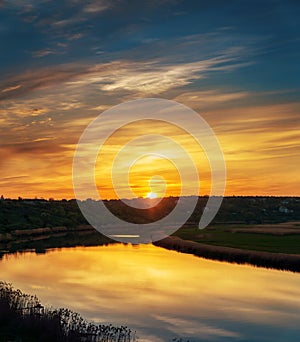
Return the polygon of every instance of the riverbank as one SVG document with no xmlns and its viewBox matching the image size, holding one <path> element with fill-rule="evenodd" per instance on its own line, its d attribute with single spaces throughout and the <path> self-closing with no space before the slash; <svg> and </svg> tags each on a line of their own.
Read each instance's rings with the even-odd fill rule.
<svg viewBox="0 0 300 342">
<path fill-rule="evenodd" d="M 294 272 L 300 272 L 300 255 L 281 253 L 273 253 L 261 251 L 249 250 L 205 244 L 188 240 L 184 240 L 178 237 L 172 236 L 159 241 L 152 243 L 156 246 L 162 247 L 167 249 L 190 254 L 208 259 L 223 261 L 240 264 L 247 264 L 259 267 L 271 268 L 281 270 L 286 270 Z"/>
<path fill-rule="evenodd" d="M 249 238 L 249 234 L 240 234 L 236 232 L 237 228 L 227 228 L 224 236 L 224 231 L 220 228 L 215 231 L 211 227 L 207 232 L 203 230 L 199 236 L 199 229 L 183 228 L 176 232 L 179 236 L 172 236 L 156 242 L 152 244 L 168 249 L 191 254 L 208 259 L 241 264 L 248 264 L 260 267 L 271 268 L 296 272 L 300 272 L 300 254 L 273 252 L 276 245 L 272 244 L 272 238 L 280 239 L 283 246 L 285 245 L 283 239 L 293 237 L 294 241 L 300 238 L 300 234 L 284 236 L 276 236 L 261 234 L 250 234 L 256 238 Z M 82 246 L 95 246 L 113 243 L 114 241 L 96 231 L 91 225 L 81 225 L 71 229 L 63 226 L 48 228 L 41 228 L 22 230 L 13 230 L 8 234 L 0 234 L 0 257 L 7 253 L 13 253 L 28 250 L 33 250 L 37 253 L 44 253 L 49 249 L 56 248 Z M 215 242 L 225 244 L 232 241 L 230 240 L 232 236 L 241 244 L 243 236 L 247 237 L 247 242 L 249 246 L 259 248 L 258 241 L 263 240 L 268 248 L 272 247 L 271 251 L 256 250 L 244 248 L 232 247 L 210 243 L 213 236 L 223 239 Z M 285 250 L 297 250 L 297 245 L 292 249 L 290 245 Z"/>
<path fill-rule="evenodd" d="M 0 234 L 0 258 L 7 253 L 13 253 L 25 251 L 34 251 L 37 253 L 46 253 L 48 249 L 58 248 L 84 246 L 93 246 L 106 245 L 113 242 L 112 240 L 96 231 L 92 226 L 86 225 L 81 225 L 71 229 L 61 226 L 62 227 L 44 228 L 39 228 L 27 230 L 18 230 L 12 231 L 8 234 Z"/>
<path fill-rule="evenodd" d="M 98 325 L 87 321 L 80 316 L 80 314 L 64 308 L 55 309 L 43 306 L 37 297 L 33 295 L 24 294 L 19 290 L 13 288 L 11 284 L 1 281 L 0 282 L 0 341 L 33 341 L 56 342 L 79 342 L 84 341 L 88 342 L 101 341 L 114 342 L 112 341 L 129 342 L 136 342 L 135 333 L 126 326 L 115 326 L 102 324 Z"/>
<path fill-rule="evenodd" d="M 25 229 L 20 229 L 12 230 L 8 233 L 4 233 L 0 234 L 0 243 L 15 241 L 29 240 L 33 240 L 41 238 L 46 238 L 52 235 L 58 234 L 62 235 L 71 232 L 83 232 L 96 231 L 93 227 L 89 225 L 80 225 L 73 228 L 67 228 L 66 226 L 48 227 L 43 228 Z"/>
<path fill-rule="evenodd" d="M 251 225 L 226 223 L 220 224 L 212 224 L 204 229 L 200 230 L 197 225 L 186 225 L 178 230 L 173 235 L 185 240 L 193 241 L 209 245 L 228 247 L 237 249 L 258 251 L 274 253 L 293 254 L 300 255 L 300 221 L 291 221 L 287 222 L 267 224 Z"/>
</svg>

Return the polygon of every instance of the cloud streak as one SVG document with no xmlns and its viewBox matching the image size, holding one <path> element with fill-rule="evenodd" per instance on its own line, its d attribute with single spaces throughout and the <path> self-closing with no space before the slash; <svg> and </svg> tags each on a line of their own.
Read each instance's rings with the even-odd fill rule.
<svg viewBox="0 0 300 342">
<path fill-rule="evenodd" d="M 50 0 L 6 0 L 0 2 L 0 40 L 3 44 L 0 60 L 2 71 L 0 91 L 1 173 L 6 177 L 17 177 L 19 173 L 29 175 L 24 184 L 6 184 L 6 192 L 18 194 L 32 186 L 32 193 L 60 193 L 64 183 L 68 184 L 68 197 L 72 197 L 70 176 L 73 151 L 84 128 L 97 115 L 106 109 L 127 100 L 144 97 L 159 97 L 176 100 L 198 111 L 214 129 L 222 145 L 227 159 L 230 193 L 261 193 L 262 189 L 266 192 L 292 194 L 299 190 L 297 168 L 299 164 L 299 81 L 297 77 L 299 69 L 297 39 L 299 32 L 295 15 L 299 6 L 291 2 L 283 6 L 263 0 L 259 13 L 255 5 L 250 2 L 246 12 L 242 4 L 216 1 L 206 3 L 170 0 L 162 1 L 150 1 L 66 0 L 52 4 Z M 279 13 L 284 6 L 286 16 L 278 19 L 274 13 Z M 281 187 L 271 182 L 281 177 L 284 182 Z M 42 183 L 49 178 L 53 181 L 46 190 Z M 122 130 L 123 138 L 136 129 Z M 159 131 L 155 125 L 150 126 L 150 130 Z M 53 170 L 53 178 L 49 177 L 49 169 Z M 158 147 L 160 141 L 152 141 Z M 112 144 L 109 149 L 117 148 Z"/>
<path fill-rule="evenodd" d="M 167 64 L 163 64 L 158 60 L 141 62 L 125 61 L 115 61 L 110 63 L 98 64 L 92 66 L 81 64 L 69 64 L 32 70 L 12 77 L 4 81 L 0 93 L 0 101 L 20 96 L 23 96 L 33 91 L 69 82 L 68 84 L 73 86 L 77 85 L 80 86 L 92 84 L 98 84 L 101 91 L 112 92 L 118 90 L 127 90 L 141 94 L 158 94 L 174 88 L 182 87 L 190 84 L 194 81 L 207 77 L 208 72 L 219 71 L 227 71 L 240 67 L 239 61 L 233 56 L 221 56 L 190 63 Z"/>
</svg>

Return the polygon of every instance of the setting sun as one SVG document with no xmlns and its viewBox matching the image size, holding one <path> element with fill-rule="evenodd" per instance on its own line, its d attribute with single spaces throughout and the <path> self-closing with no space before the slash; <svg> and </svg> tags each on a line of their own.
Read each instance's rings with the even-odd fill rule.
<svg viewBox="0 0 300 342">
<path fill-rule="evenodd" d="M 157 193 L 152 192 L 148 192 L 150 193 L 147 193 L 146 198 L 153 199 L 157 198 Z"/>
</svg>

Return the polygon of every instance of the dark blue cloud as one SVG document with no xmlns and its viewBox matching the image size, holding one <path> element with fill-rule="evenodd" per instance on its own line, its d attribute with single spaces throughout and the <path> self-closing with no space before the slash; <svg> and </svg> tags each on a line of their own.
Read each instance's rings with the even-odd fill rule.
<svg viewBox="0 0 300 342">
<path fill-rule="evenodd" d="M 25 3 L 19 0 L 3 1 L 0 11 L 0 62 L 2 77 L 8 74 L 18 73 L 30 69 L 76 62 L 91 64 L 125 59 L 143 61 L 154 59 L 166 63 L 186 63 L 216 56 L 229 50 L 241 51 L 241 58 L 245 63 L 245 68 L 232 71 L 229 78 L 227 73 L 212 73 L 207 84 L 229 85 L 247 89 L 286 89 L 296 87 L 298 82 L 300 49 L 299 44 L 300 5 L 298 1 L 261 0 L 245 1 L 224 1 L 220 0 L 208 1 L 142 1 L 135 0 L 101 1 L 92 1 L 84 2 L 76 0 L 54 1 L 43 0 L 39 1 L 32 0 Z"/>
</svg>

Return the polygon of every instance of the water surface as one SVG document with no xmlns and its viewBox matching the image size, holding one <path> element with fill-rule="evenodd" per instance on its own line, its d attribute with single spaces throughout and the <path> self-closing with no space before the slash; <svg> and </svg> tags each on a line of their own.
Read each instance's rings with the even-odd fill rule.
<svg viewBox="0 0 300 342">
<path fill-rule="evenodd" d="M 206 260 L 189 255 L 167 250 L 150 245 L 135 246 L 116 244 L 107 246 L 66 248 L 51 250 L 44 254 L 27 253 L 6 255 L 0 262 L 1 279 L 11 283 L 24 292 L 37 295 L 43 303 L 56 307 L 67 307 L 82 314 L 87 319 L 103 323 L 124 324 L 136 330 L 140 340 L 150 342 L 171 341 L 173 337 L 184 337 L 194 341 L 300 341 L 299 319 L 300 315 L 300 274 Z"/>
</svg>

